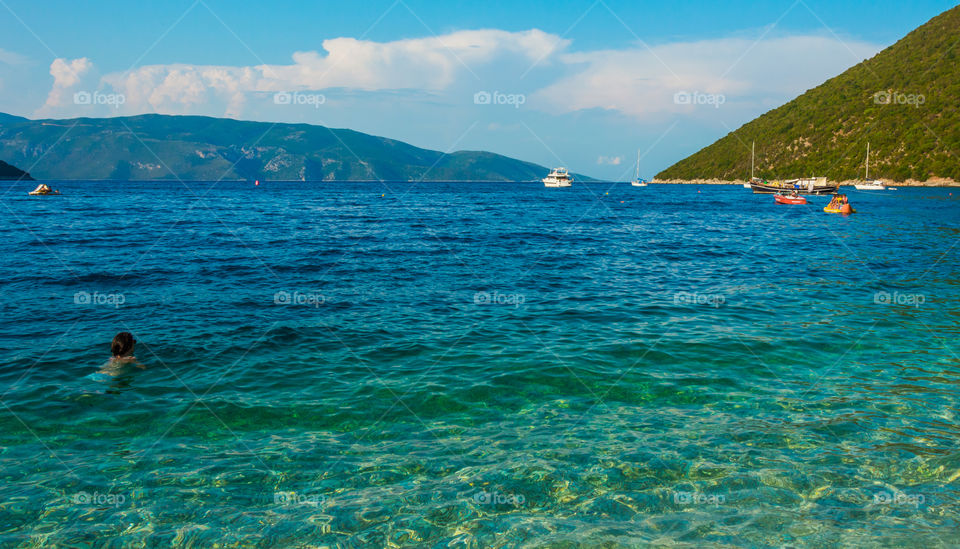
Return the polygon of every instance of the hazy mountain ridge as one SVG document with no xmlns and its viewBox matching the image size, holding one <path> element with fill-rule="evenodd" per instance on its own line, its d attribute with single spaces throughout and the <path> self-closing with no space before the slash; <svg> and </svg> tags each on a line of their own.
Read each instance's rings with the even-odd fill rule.
<svg viewBox="0 0 960 549">
<path fill-rule="evenodd" d="M 403 142 L 345 129 L 334 129 L 316 125 L 257 122 L 197 116 L 146 115 L 109 118 L 82 118 L 62 120 L 33 120 L 0 113 L 0 157 L 17 164 L 34 164 L 33 175 L 41 179 L 221 180 L 389 180 L 393 181 L 456 180 L 531 181 L 547 176 L 549 168 L 489 152 L 463 151 L 448 153 L 419 148 Z"/>
</svg>

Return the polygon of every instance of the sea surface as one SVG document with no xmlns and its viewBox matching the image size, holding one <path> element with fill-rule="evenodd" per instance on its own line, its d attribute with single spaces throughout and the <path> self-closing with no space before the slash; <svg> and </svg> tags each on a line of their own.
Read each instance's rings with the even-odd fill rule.
<svg viewBox="0 0 960 549">
<path fill-rule="evenodd" d="M 960 191 L 926 188 L 867 193 L 845 188 L 858 213 L 846 217 L 823 213 L 824 196 L 805 206 L 781 206 L 739 187 L 587 184 L 556 190 L 529 183 L 370 183 L 54 182 L 60 197 L 27 197 L 25 184 L 0 184 L 0 547 L 818 547 L 957 546 L 960 542 Z M 120 330 L 136 336 L 136 363 L 108 364 L 110 340 Z"/>
</svg>

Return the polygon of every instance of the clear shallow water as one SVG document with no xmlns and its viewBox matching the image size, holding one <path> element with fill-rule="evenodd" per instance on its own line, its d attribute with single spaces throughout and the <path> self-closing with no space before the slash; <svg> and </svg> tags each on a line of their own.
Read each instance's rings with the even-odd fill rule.
<svg viewBox="0 0 960 549">
<path fill-rule="evenodd" d="M 772 198 L 732 187 L 589 185 L 550 190 L 534 184 L 210 183 L 62 183 L 63 197 L 27 198 L 23 184 L 0 186 L 0 307 L 0 546 L 405 546 L 448 547 L 823 546 L 958 545 L 960 514 L 958 264 L 959 200 L 944 189 L 906 189 L 878 194 L 847 192 L 860 213 L 846 218 L 822 213 L 825 197 L 808 206 L 774 206 Z M 115 332 L 134 331 L 141 368 L 129 367 L 99 375 Z"/>
</svg>

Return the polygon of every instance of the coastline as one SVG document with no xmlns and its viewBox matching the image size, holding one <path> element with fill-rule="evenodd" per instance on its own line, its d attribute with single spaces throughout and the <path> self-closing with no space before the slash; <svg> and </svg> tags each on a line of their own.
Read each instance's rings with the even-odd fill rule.
<svg viewBox="0 0 960 549">
<path fill-rule="evenodd" d="M 919 181 L 911 179 L 904 182 L 899 182 L 888 180 L 884 180 L 884 184 L 889 186 L 908 187 L 960 187 L 960 182 L 947 178 L 933 178 L 925 181 Z M 749 181 L 745 180 L 696 179 L 682 180 L 672 179 L 666 180 L 654 179 L 649 183 L 656 184 L 679 185 L 684 184 L 707 185 L 737 185 L 741 186 Z M 845 180 L 838 183 L 842 186 L 851 186 L 863 182 L 859 180 Z M 828 180 L 831 184 L 835 181 Z"/>
</svg>

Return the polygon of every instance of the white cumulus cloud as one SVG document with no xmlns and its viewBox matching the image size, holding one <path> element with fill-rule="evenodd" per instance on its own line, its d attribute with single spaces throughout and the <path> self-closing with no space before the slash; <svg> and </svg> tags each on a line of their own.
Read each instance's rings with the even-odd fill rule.
<svg viewBox="0 0 960 549">
<path fill-rule="evenodd" d="M 38 112 L 43 113 L 64 106 L 72 100 L 72 89 L 80 83 L 83 76 L 93 68 L 93 64 L 88 58 L 84 57 L 71 60 L 60 58 L 55 59 L 51 64 L 49 73 L 55 80 L 44 104 Z"/>
<path fill-rule="evenodd" d="M 615 50 L 571 51 L 571 41 L 538 29 L 514 32 L 495 29 L 459 31 L 437 36 L 380 42 L 344 37 L 324 40 L 319 51 L 294 52 L 290 63 L 235 66 L 177 64 L 151 65 L 103 75 L 98 89 L 110 88 L 124 97 L 123 112 L 187 113 L 244 117 L 272 107 L 272 93 L 335 89 L 346 94 L 354 91 L 352 108 L 365 109 L 365 102 L 383 102 L 384 93 L 407 92 L 429 112 L 445 100 L 447 105 L 461 105 L 478 90 L 497 90 L 526 96 L 525 108 L 561 114 L 598 109 L 618 113 L 638 121 L 690 112 L 707 119 L 721 112 L 735 119 L 750 117 L 778 105 L 881 50 L 879 45 L 822 35 L 772 36 L 759 38 L 726 38 L 668 43 L 648 48 L 638 45 Z M 56 59 L 49 70 L 55 81 L 42 111 L 64 106 L 69 100 L 68 93 L 94 65 L 87 59 Z M 676 93 L 684 91 L 690 100 L 677 100 Z M 613 157 L 598 162 L 614 166 Z"/>
<path fill-rule="evenodd" d="M 457 32 L 441 36 L 384 42 L 376 42 L 347 38 L 328 39 L 322 42 L 322 51 L 294 52 L 291 64 L 241 67 L 221 66 L 198 66 L 181 64 L 145 66 L 129 72 L 108 74 L 102 80 L 125 96 L 128 109 L 161 112 L 184 112 L 212 102 L 224 103 L 226 115 L 237 116 L 241 114 L 248 94 L 255 93 L 339 88 L 368 91 L 409 89 L 431 92 L 444 91 L 459 80 L 479 78 L 476 73 L 505 58 L 524 59 L 528 67 L 567 47 L 570 42 L 539 30 L 516 32 L 489 29 Z"/>
<path fill-rule="evenodd" d="M 684 112 L 721 105 L 727 108 L 736 103 L 777 104 L 796 95 L 878 52 L 882 46 L 856 41 L 843 41 L 822 35 L 774 37 L 760 40 L 729 38 L 667 44 L 651 47 L 561 54 L 560 61 L 573 69 L 572 74 L 538 91 L 533 98 L 557 113 L 591 109 L 613 110 L 640 119 L 654 115 Z M 699 105 L 674 98 L 679 91 L 704 100 Z"/>
</svg>

